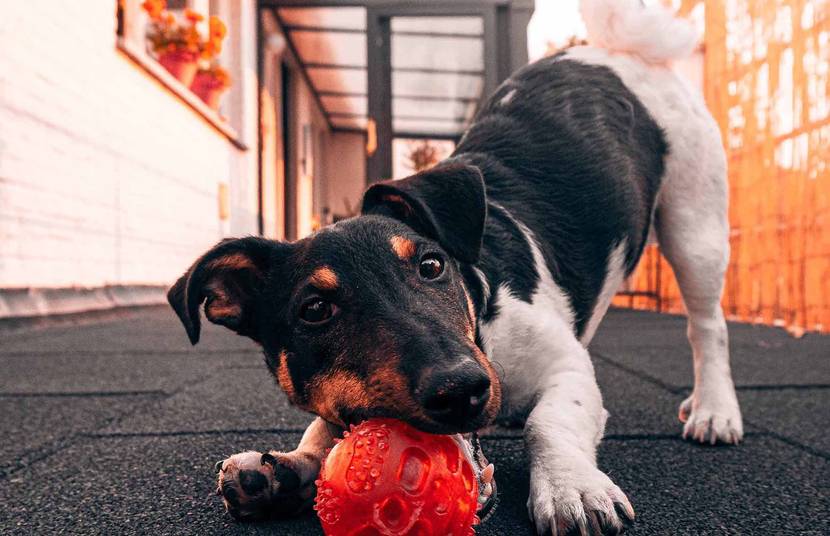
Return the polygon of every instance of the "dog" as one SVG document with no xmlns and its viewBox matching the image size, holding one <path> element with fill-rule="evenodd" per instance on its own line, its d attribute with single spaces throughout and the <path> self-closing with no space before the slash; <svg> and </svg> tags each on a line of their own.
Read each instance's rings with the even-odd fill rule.
<svg viewBox="0 0 830 536">
<path fill-rule="evenodd" d="M 695 30 L 660 7 L 644 7 L 636 0 L 583 0 L 581 8 L 592 46 L 575 47 L 522 68 L 505 81 L 482 106 L 452 155 L 431 169 L 400 180 L 375 183 L 364 194 L 361 214 L 291 244 L 251 237 L 223 241 L 198 259 L 167 295 L 194 345 L 199 340 L 201 303 L 207 318 L 261 344 L 268 368 L 292 403 L 317 415 L 294 452 L 241 453 L 219 463 L 220 490 L 231 513 L 242 519 L 295 511 L 309 505 L 324 453 L 347 426 L 372 417 L 396 417 L 428 432 L 451 434 L 477 431 L 499 418 L 522 419 L 530 463 L 529 514 L 539 534 L 616 534 L 624 529 L 636 515 L 624 493 L 595 463 L 607 416 L 587 347 L 620 284 L 633 271 L 647 243 L 655 238 L 674 270 L 688 314 L 688 338 L 694 353 L 694 390 L 679 408 L 684 437 L 705 443 L 739 443 L 744 429 L 730 371 L 727 330 L 720 302 L 729 255 L 726 166 L 719 130 L 700 96 L 669 69 L 668 62 L 692 52 Z"/>
</svg>

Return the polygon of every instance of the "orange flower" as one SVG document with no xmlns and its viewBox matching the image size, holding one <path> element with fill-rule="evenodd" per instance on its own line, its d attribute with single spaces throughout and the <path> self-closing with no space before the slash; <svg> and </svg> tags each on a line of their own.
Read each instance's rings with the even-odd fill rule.
<svg viewBox="0 0 830 536">
<path fill-rule="evenodd" d="M 197 12 L 189 8 L 184 11 L 185 16 L 193 25 L 205 19 L 202 15 Z"/>
<path fill-rule="evenodd" d="M 209 40 L 205 45 L 202 55 L 203 59 L 210 59 L 219 54 L 221 51 L 216 49 L 215 43 Z"/>
<path fill-rule="evenodd" d="M 230 87 L 232 83 L 232 78 L 227 70 L 219 66 L 215 66 L 212 70 L 213 75 L 217 81 L 221 84 L 222 87 Z"/>
<path fill-rule="evenodd" d="M 198 34 L 188 32 L 185 36 L 185 42 L 189 50 L 193 51 L 198 50 L 200 41 Z"/>
<path fill-rule="evenodd" d="M 217 39 L 221 44 L 221 40 L 225 37 L 227 30 L 225 25 L 219 17 L 215 16 L 211 16 L 209 20 L 209 31 L 210 37 Z"/>
<path fill-rule="evenodd" d="M 226 34 L 226 26 L 219 17 L 211 16 L 209 20 L 209 36 L 205 44 L 203 52 L 203 57 L 208 60 L 220 55 L 222 48 L 222 42 Z"/>
<path fill-rule="evenodd" d="M 142 8 L 148 13 L 149 17 L 153 20 L 160 20 L 164 11 L 166 8 L 166 0 L 145 0 L 142 4 Z"/>
</svg>

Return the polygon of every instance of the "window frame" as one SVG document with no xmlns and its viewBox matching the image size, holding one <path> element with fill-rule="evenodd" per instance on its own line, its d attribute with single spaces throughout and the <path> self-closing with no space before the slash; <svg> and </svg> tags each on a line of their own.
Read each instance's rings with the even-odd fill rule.
<svg viewBox="0 0 830 536">
<path fill-rule="evenodd" d="M 141 0 L 117 0 L 118 25 L 116 29 L 116 49 L 134 64 L 159 83 L 164 89 L 186 105 L 212 127 L 225 137 L 237 148 L 244 151 L 249 149 L 237 130 L 232 126 L 229 120 L 203 102 L 200 98 L 165 69 L 146 49 L 146 36 L 147 16 L 141 7 Z M 188 0 L 187 4 L 205 12 L 209 9 L 209 3 L 203 0 Z"/>
</svg>

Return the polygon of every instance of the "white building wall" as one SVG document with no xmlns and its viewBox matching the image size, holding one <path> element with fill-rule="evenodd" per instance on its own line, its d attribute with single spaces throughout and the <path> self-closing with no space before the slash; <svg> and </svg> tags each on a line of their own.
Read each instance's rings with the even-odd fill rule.
<svg viewBox="0 0 830 536">
<path fill-rule="evenodd" d="M 256 233 L 256 106 L 254 0 L 241 1 L 243 62 L 240 109 L 252 117 L 242 117 L 238 127 L 251 150 L 239 150 L 209 124 L 115 47 L 115 1 L 56 3 L 52 0 L 0 1 L 0 288 L 167 284 L 176 278 L 195 257 L 226 234 Z M 231 224 L 218 220 L 218 183 L 229 183 L 231 191 Z"/>
<path fill-rule="evenodd" d="M 256 233 L 258 229 L 259 207 L 258 171 L 257 167 L 256 148 L 258 140 L 258 97 L 256 25 L 256 0 L 222 0 L 218 3 L 221 7 L 221 13 L 226 14 L 229 31 L 235 32 L 234 39 L 229 35 L 226 41 L 221 60 L 228 65 L 239 62 L 233 72 L 234 84 L 225 99 L 222 112 L 230 118 L 231 126 L 237 130 L 241 139 L 250 149 L 245 158 L 230 158 L 229 178 L 230 182 L 231 203 L 235 208 L 231 213 L 229 235 L 240 236 Z"/>
</svg>

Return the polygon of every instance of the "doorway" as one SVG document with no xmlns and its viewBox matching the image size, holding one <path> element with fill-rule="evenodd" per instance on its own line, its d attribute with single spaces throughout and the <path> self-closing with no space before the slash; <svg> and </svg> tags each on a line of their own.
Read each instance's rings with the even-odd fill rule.
<svg viewBox="0 0 830 536">
<path fill-rule="evenodd" d="M 369 183 L 399 175 L 403 169 L 400 155 L 402 144 L 408 145 L 416 159 L 431 151 L 442 152 L 449 146 L 455 144 L 471 121 L 483 98 L 495 90 L 500 79 L 497 22 L 498 6 L 494 4 L 467 4 L 457 6 L 425 3 L 409 6 L 392 5 L 367 9 L 368 73 L 369 77 L 368 100 L 369 114 L 376 129 L 377 149 L 366 164 Z"/>
</svg>

